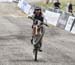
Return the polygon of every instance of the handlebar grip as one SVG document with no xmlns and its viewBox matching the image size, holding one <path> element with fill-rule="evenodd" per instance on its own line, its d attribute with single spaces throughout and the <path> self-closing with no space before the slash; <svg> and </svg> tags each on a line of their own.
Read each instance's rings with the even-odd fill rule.
<svg viewBox="0 0 75 65">
<path fill-rule="evenodd" d="M 48 27 L 49 27 L 48 24 L 43 24 Z"/>
</svg>

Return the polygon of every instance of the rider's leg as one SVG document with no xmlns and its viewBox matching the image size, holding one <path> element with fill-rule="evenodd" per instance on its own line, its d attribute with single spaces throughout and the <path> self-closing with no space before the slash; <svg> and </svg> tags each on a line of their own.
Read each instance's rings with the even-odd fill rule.
<svg viewBox="0 0 75 65">
<path fill-rule="evenodd" d="M 31 42 L 33 45 L 33 38 L 36 37 L 34 36 L 38 34 L 37 31 L 37 26 L 35 25 L 33 25 L 32 32 L 32 37 Z"/>
<path fill-rule="evenodd" d="M 32 35 L 31 42 L 33 45 L 33 39 L 35 31 L 34 27 L 33 26 L 35 25 L 32 25 Z"/>
</svg>

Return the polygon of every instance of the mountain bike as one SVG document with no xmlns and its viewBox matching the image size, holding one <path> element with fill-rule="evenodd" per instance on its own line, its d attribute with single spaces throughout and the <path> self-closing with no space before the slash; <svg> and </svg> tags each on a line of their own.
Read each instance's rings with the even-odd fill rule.
<svg viewBox="0 0 75 65">
<path fill-rule="evenodd" d="M 33 38 L 31 42 L 34 46 L 33 52 L 34 56 L 34 60 L 37 61 L 37 59 L 38 53 L 41 47 L 42 39 L 45 32 L 44 25 L 48 26 L 48 25 L 44 23 L 42 24 L 33 25 L 33 29 L 32 27 L 33 33 Z M 37 21 L 39 21 L 38 19 Z"/>
</svg>

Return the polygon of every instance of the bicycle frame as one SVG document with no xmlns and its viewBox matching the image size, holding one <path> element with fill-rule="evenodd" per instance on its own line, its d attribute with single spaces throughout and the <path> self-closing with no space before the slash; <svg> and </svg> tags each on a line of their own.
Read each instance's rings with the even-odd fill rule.
<svg viewBox="0 0 75 65">
<path fill-rule="evenodd" d="M 33 25 L 33 29 L 32 33 L 33 31 L 33 36 L 38 35 L 40 35 L 42 33 L 41 28 L 37 25 Z"/>
</svg>

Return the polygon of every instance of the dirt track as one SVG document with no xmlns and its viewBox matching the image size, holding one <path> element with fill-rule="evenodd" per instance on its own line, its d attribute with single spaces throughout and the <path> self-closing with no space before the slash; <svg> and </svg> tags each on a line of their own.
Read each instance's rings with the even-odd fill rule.
<svg viewBox="0 0 75 65">
<path fill-rule="evenodd" d="M 43 40 L 43 48 L 42 46 L 43 52 L 38 54 L 38 62 L 34 62 L 33 60 L 33 56 L 32 51 L 33 47 L 30 42 L 31 36 L 31 29 L 32 21 L 28 19 L 24 16 L 20 15 L 16 15 L 14 14 L 10 12 L 8 13 L 11 13 L 11 15 L 2 15 L 0 17 L 0 65 L 75 65 L 75 35 L 69 33 L 65 31 L 55 27 L 51 26 L 48 28 L 46 28 L 46 32 Z M 11 5 L 9 4 L 8 4 L 9 6 Z M 11 10 L 14 11 L 14 9 Z M 13 14 L 13 16 L 11 16 L 12 14 Z M 10 10 L 10 7 L 9 8 Z"/>
</svg>

